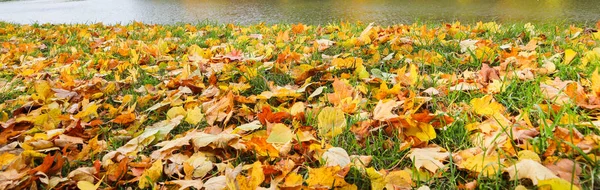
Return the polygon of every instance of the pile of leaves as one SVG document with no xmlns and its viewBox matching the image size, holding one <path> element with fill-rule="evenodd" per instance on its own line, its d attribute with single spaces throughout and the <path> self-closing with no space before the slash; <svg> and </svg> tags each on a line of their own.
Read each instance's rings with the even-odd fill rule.
<svg viewBox="0 0 600 190">
<path fill-rule="evenodd" d="M 40 24 L 28 25 L 0 23 L 0 189 L 50 189 L 54 188 L 111 189 L 130 187 L 144 189 L 333 189 L 409 189 L 488 188 L 591 189 L 600 183 L 599 151 L 600 137 L 600 35 L 595 28 L 550 25 L 479 23 L 467 25 L 455 23 L 429 25 L 421 24 L 385 26 L 341 23 L 322 26 L 257 24 L 249 26 L 200 24 L 156 25 L 133 23 L 126 25 L 81 24 L 63 25 Z"/>
</svg>

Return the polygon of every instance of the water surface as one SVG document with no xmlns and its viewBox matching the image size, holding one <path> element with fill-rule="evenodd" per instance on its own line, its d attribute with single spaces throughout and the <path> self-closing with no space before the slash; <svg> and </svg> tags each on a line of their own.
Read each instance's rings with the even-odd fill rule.
<svg viewBox="0 0 600 190">
<path fill-rule="evenodd" d="M 338 21 L 351 21 L 376 22 L 380 24 L 403 23 L 408 23 L 416 21 L 440 21 L 449 22 L 457 20 L 467 22 L 480 21 L 492 21 L 549 22 L 561 22 L 594 23 L 600 19 L 600 0 L 24 0 L 22 1 L 8 1 L 0 2 L 0 21 L 5 21 L 21 23 L 84 23 L 101 22 L 109 24 L 118 23 L 128 23 L 132 21 L 165 24 L 184 22 L 212 21 L 222 23 L 252 24 L 261 22 L 272 23 L 290 23 L 325 24 Z"/>
</svg>

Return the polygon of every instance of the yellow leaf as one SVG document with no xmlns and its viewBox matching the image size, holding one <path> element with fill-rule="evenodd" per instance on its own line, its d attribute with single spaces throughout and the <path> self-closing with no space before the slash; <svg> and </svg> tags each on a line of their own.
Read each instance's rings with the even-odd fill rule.
<svg viewBox="0 0 600 190">
<path fill-rule="evenodd" d="M 154 162 L 150 168 L 146 169 L 140 177 L 139 184 L 139 188 L 143 189 L 156 182 L 161 176 L 163 172 L 163 167 L 162 160 L 158 160 Z"/>
<path fill-rule="evenodd" d="M 296 173 L 289 173 L 285 178 L 284 182 L 282 185 L 282 187 L 297 187 L 301 185 L 302 185 L 303 179 L 304 178 L 300 175 Z"/>
<path fill-rule="evenodd" d="M 480 173 L 484 176 L 490 177 L 491 176 L 495 175 L 499 169 L 500 165 L 500 161 L 498 156 L 496 155 L 486 155 L 485 153 L 481 153 L 471 157 L 470 157 L 460 163 L 459 166 L 473 172 Z"/>
<path fill-rule="evenodd" d="M 370 75 L 367 71 L 364 65 L 360 64 L 362 65 L 358 65 L 355 70 L 355 74 L 357 75 L 359 79 L 366 79 L 370 77 Z"/>
<path fill-rule="evenodd" d="M 99 92 L 97 93 L 92 94 L 92 97 L 91 95 L 90 99 L 95 100 L 101 98 L 104 94 L 105 93 Z"/>
<path fill-rule="evenodd" d="M 0 114 L 0 122 L 6 122 L 9 118 L 8 113 L 4 111 L 1 111 Z"/>
<path fill-rule="evenodd" d="M 552 190 L 578 190 L 580 189 L 576 186 L 565 180 L 561 178 L 550 178 L 552 179 L 541 180 L 539 181 L 537 186 L 538 186 L 540 190 L 547 190 L 545 189 Z"/>
<path fill-rule="evenodd" d="M 517 190 L 528 190 L 525 186 L 521 185 L 519 185 L 514 189 Z"/>
<path fill-rule="evenodd" d="M 43 80 L 35 83 L 34 86 L 36 93 L 37 96 L 44 100 L 45 100 L 50 97 L 53 93 L 53 92 L 51 89 L 51 87 L 48 81 L 44 80 Z"/>
<path fill-rule="evenodd" d="M 595 40 L 600 40 L 600 32 L 594 32 L 592 35 Z"/>
<path fill-rule="evenodd" d="M 522 150 L 518 152 L 518 159 L 521 160 L 526 159 L 530 159 L 539 163 L 541 163 L 541 160 L 538 154 L 530 150 Z"/>
<path fill-rule="evenodd" d="M 187 112 L 186 111 L 183 107 L 179 106 L 175 107 L 172 107 L 172 108 L 168 110 L 167 115 L 167 119 L 175 118 L 175 117 L 180 115 L 182 116 L 186 116 Z"/>
<path fill-rule="evenodd" d="M 424 141 L 428 141 L 436 138 L 436 133 L 434 128 L 431 124 L 425 123 L 418 123 L 418 126 L 411 127 L 406 130 L 405 134 L 409 136 L 414 136 L 418 138 L 419 140 Z"/>
<path fill-rule="evenodd" d="M 384 175 L 377 171 L 372 167 L 370 167 L 366 169 L 366 174 L 370 180 L 371 182 L 371 189 L 376 190 L 383 190 L 386 185 L 385 178 L 384 180 Z"/>
<path fill-rule="evenodd" d="M 81 190 L 94 190 L 98 189 L 104 178 L 104 177 L 96 184 L 95 185 L 88 181 L 81 181 L 77 182 L 77 187 Z"/>
<path fill-rule="evenodd" d="M 408 172 L 404 170 L 399 170 L 401 171 L 394 171 L 387 174 L 385 178 L 386 188 L 389 189 L 411 189 L 412 187 L 412 183 L 411 174 Z"/>
<path fill-rule="evenodd" d="M 294 136 L 291 129 L 286 126 L 286 125 L 279 123 L 274 125 L 271 129 L 269 136 L 266 141 L 269 143 L 276 143 L 283 144 L 289 142 Z"/>
<path fill-rule="evenodd" d="M 495 53 L 493 49 L 489 47 L 485 46 L 484 46 L 476 49 L 474 53 L 476 58 L 481 62 L 486 62 L 484 61 L 491 62 L 495 57 Z"/>
<path fill-rule="evenodd" d="M 82 108 L 82 111 L 81 111 L 74 116 L 76 118 L 84 119 L 84 121 L 88 121 L 91 120 L 91 117 L 98 117 L 97 109 L 99 108 L 99 105 L 98 105 L 94 102 L 90 103 L 89 103 Z"/>
<path fill-rule="evenodd" d="M 263 171 L 261 162 L 258 161 L 253 164 L 250 172 L 250 176 L 246 177 L 242 175 L 238 175 L 236 178 L 237 181 L 239 185 L 238 189 L 242 190 L 253 190 L 258 188 L 260 184 L 262 184 L 265 179 L 264 173 Z"/>
<path fill-rule="evenodd" d="M 331 189 L 337 187 L 342 187 L 350 185 L 344 179 L 345 176 L 338 175 L 338 172 L 342 169 L 338 166 L 333 167 L 311 168 L 309 168 L 308 174 L 309 176 L 306 182 L 309 188 L 318 188 L 316 189 L 322 188 Z"/>
<path fill-rule="evenodd" d="M 412 86 L 416 84 L 418 80 L 418 70 L 415 64 L 410 64 L 409 69 L 409 75 L 407 77 L 409 84 Z"/>
<path fill-rule="evenodd" d="M 328 107 L 324 107 L 318 115 L 318 122 L 317 126 L 319 131 L 319 134 L 324 137 L 331 138 L 340 134 L 341 134 L 346 126 L 346 119 L 342 110 L 338 108 Z"/>
<path fill-rule="evenodd" d="M 488 116 L 492 116 L 498 113 L 502 113 L 504 110 L 504 106 L 499 103 L 498 103 L 493 100 L 493 96 L 489 95 L 485 95 L 484 97 L 479 98 L 475 98 L 470 101 L 472 108 L 476 114 Z"/>
<path fill-rule="evenodd" d="M 575 52 L 575 51 L 571 49 L 566 49 L 568 50 L 565 50 L 564 60 L 563 64 L 569 64 L 574 58 L 577 54 L 577 52 Z"/>
<path fill-rule="evenodd" d="M 77 187 L 82 190 L 95 190 L 99 187 L 97 187 L 93 184 L 91 182 L 85 181 L 81 181 L 77 182 Z"/>
<path fill-rule="evenodd" d="M 592 85 L 591 86 L 592 90 L 596 95 L 596 96 L 600 95 L 600 75 L 598 71 L 598 68 L 596 68 L 592 75 L 591 80 Z"/>
<path fill-rule="evenodd" d="M 193 109 L 189 110 L 188 111 L 186 116 L 185 121 L 190 124 L 195 125 L 197 124 L 204 119 L 204 115 L 202 113 L 201 109 L 198 107 L 194 107 Z"/>
<path fill-rule="evenodd" d="M 0 168 L 2 168 L 17 159 L 17 156 L 13 154 L 7 152 L 3 152 L 5 153 L 0 154 Z"/>
</svg>

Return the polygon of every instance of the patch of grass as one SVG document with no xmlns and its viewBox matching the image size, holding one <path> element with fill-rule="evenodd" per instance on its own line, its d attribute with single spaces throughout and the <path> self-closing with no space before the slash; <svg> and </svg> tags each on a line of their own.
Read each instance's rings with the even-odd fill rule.
<svg viewBox="0 0 600 190">
<path fill-rule="evenodd" d="M 355 184 L 356 185 L 358 189 L 371 189 L 371 181 L 366 177 L 368 176 L 364 176 L 360 170 L 354 167 L 351 167 L 349 173 L 346 175 L 345 180 L 347 182 L 351 184 Z"/>
<path fill-rule="evenodd" d="M 368 155 L 372 156 L 372 160 L 371 165 L 377 169 L 384 169 L 401 168 L 411 164 L 408 158 L 402 159 L 408 152 L 408 150 L 400 150 L 400 143 L 394 143 L 399 141 L 398 136 L 389 136 L 380 130 L 371 135 L 368 135 L 363 144 L 357 140 L 355 134 L 346 129 L 343 133 L 331 140 L 330 145 L 343 148 L 351 155 Z"/>
<path fill-rule="evenodd" d="M 494 96 L 495 100 L 507 108 L 507 111 L 513 115 L 519 115 L 519 109 L 529 109 L 543 101 L 542 93 L 540 89 L 540 83 L 538 80 L 534 80 L 524 81 L 513 79 L 504 86 L 503 85 L 504 90 Z"/>
<path fill-rule="evenodd" d="M 431 142 L 439 145 L 447 150 L 457 151 L 466 149 L 472 147 L 471 141 L 469 138 L 469 134 L 465 126 L 467 123 L 461 118 L 457 118 L 454 122 L 447 126 L 443 129 L 438 130 L 436 138 Z"/>
<path fill-rule="evenodd" d="M 26 92 L 20 91 L 8 91 L 10 92 L 0 93 L 0 103 L 4 103 L 6 101 L 15 99 L 20 96 L 26 94 Z"/>
</svg>

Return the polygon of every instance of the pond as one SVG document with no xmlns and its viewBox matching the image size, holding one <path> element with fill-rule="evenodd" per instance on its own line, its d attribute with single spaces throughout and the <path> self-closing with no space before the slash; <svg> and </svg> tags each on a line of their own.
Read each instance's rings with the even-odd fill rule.
<svg viewBox="0 0 600 190">
<path fill-rule="evenodd" d="M 600 1 L 596 0 L 416 0 L 42 0 L 4 1 L 0 0 L 0 21 L 4 21 L 20 23 L 91 23 L 95 22 L 112 23 L 128 23 L 132 21 L 139 21 L 150 23 L 167 24 L 181 22 L 211 21 L 221 23 L 229 23 L 250 24 L 263 22 L 270 23 L 290 23 L 323 24 L 339 21 L 350 21 L 375 22 L 380 24 L 409 23 L 417 21 L 448 22 L 459 20 L 464 22 L 483 21 L 497 21 L 501 22 L 514 21 L 539 23 L 560 22 L 573 22 L 585 24 L 591 24 L 600 19 Z"/>
</svg>

